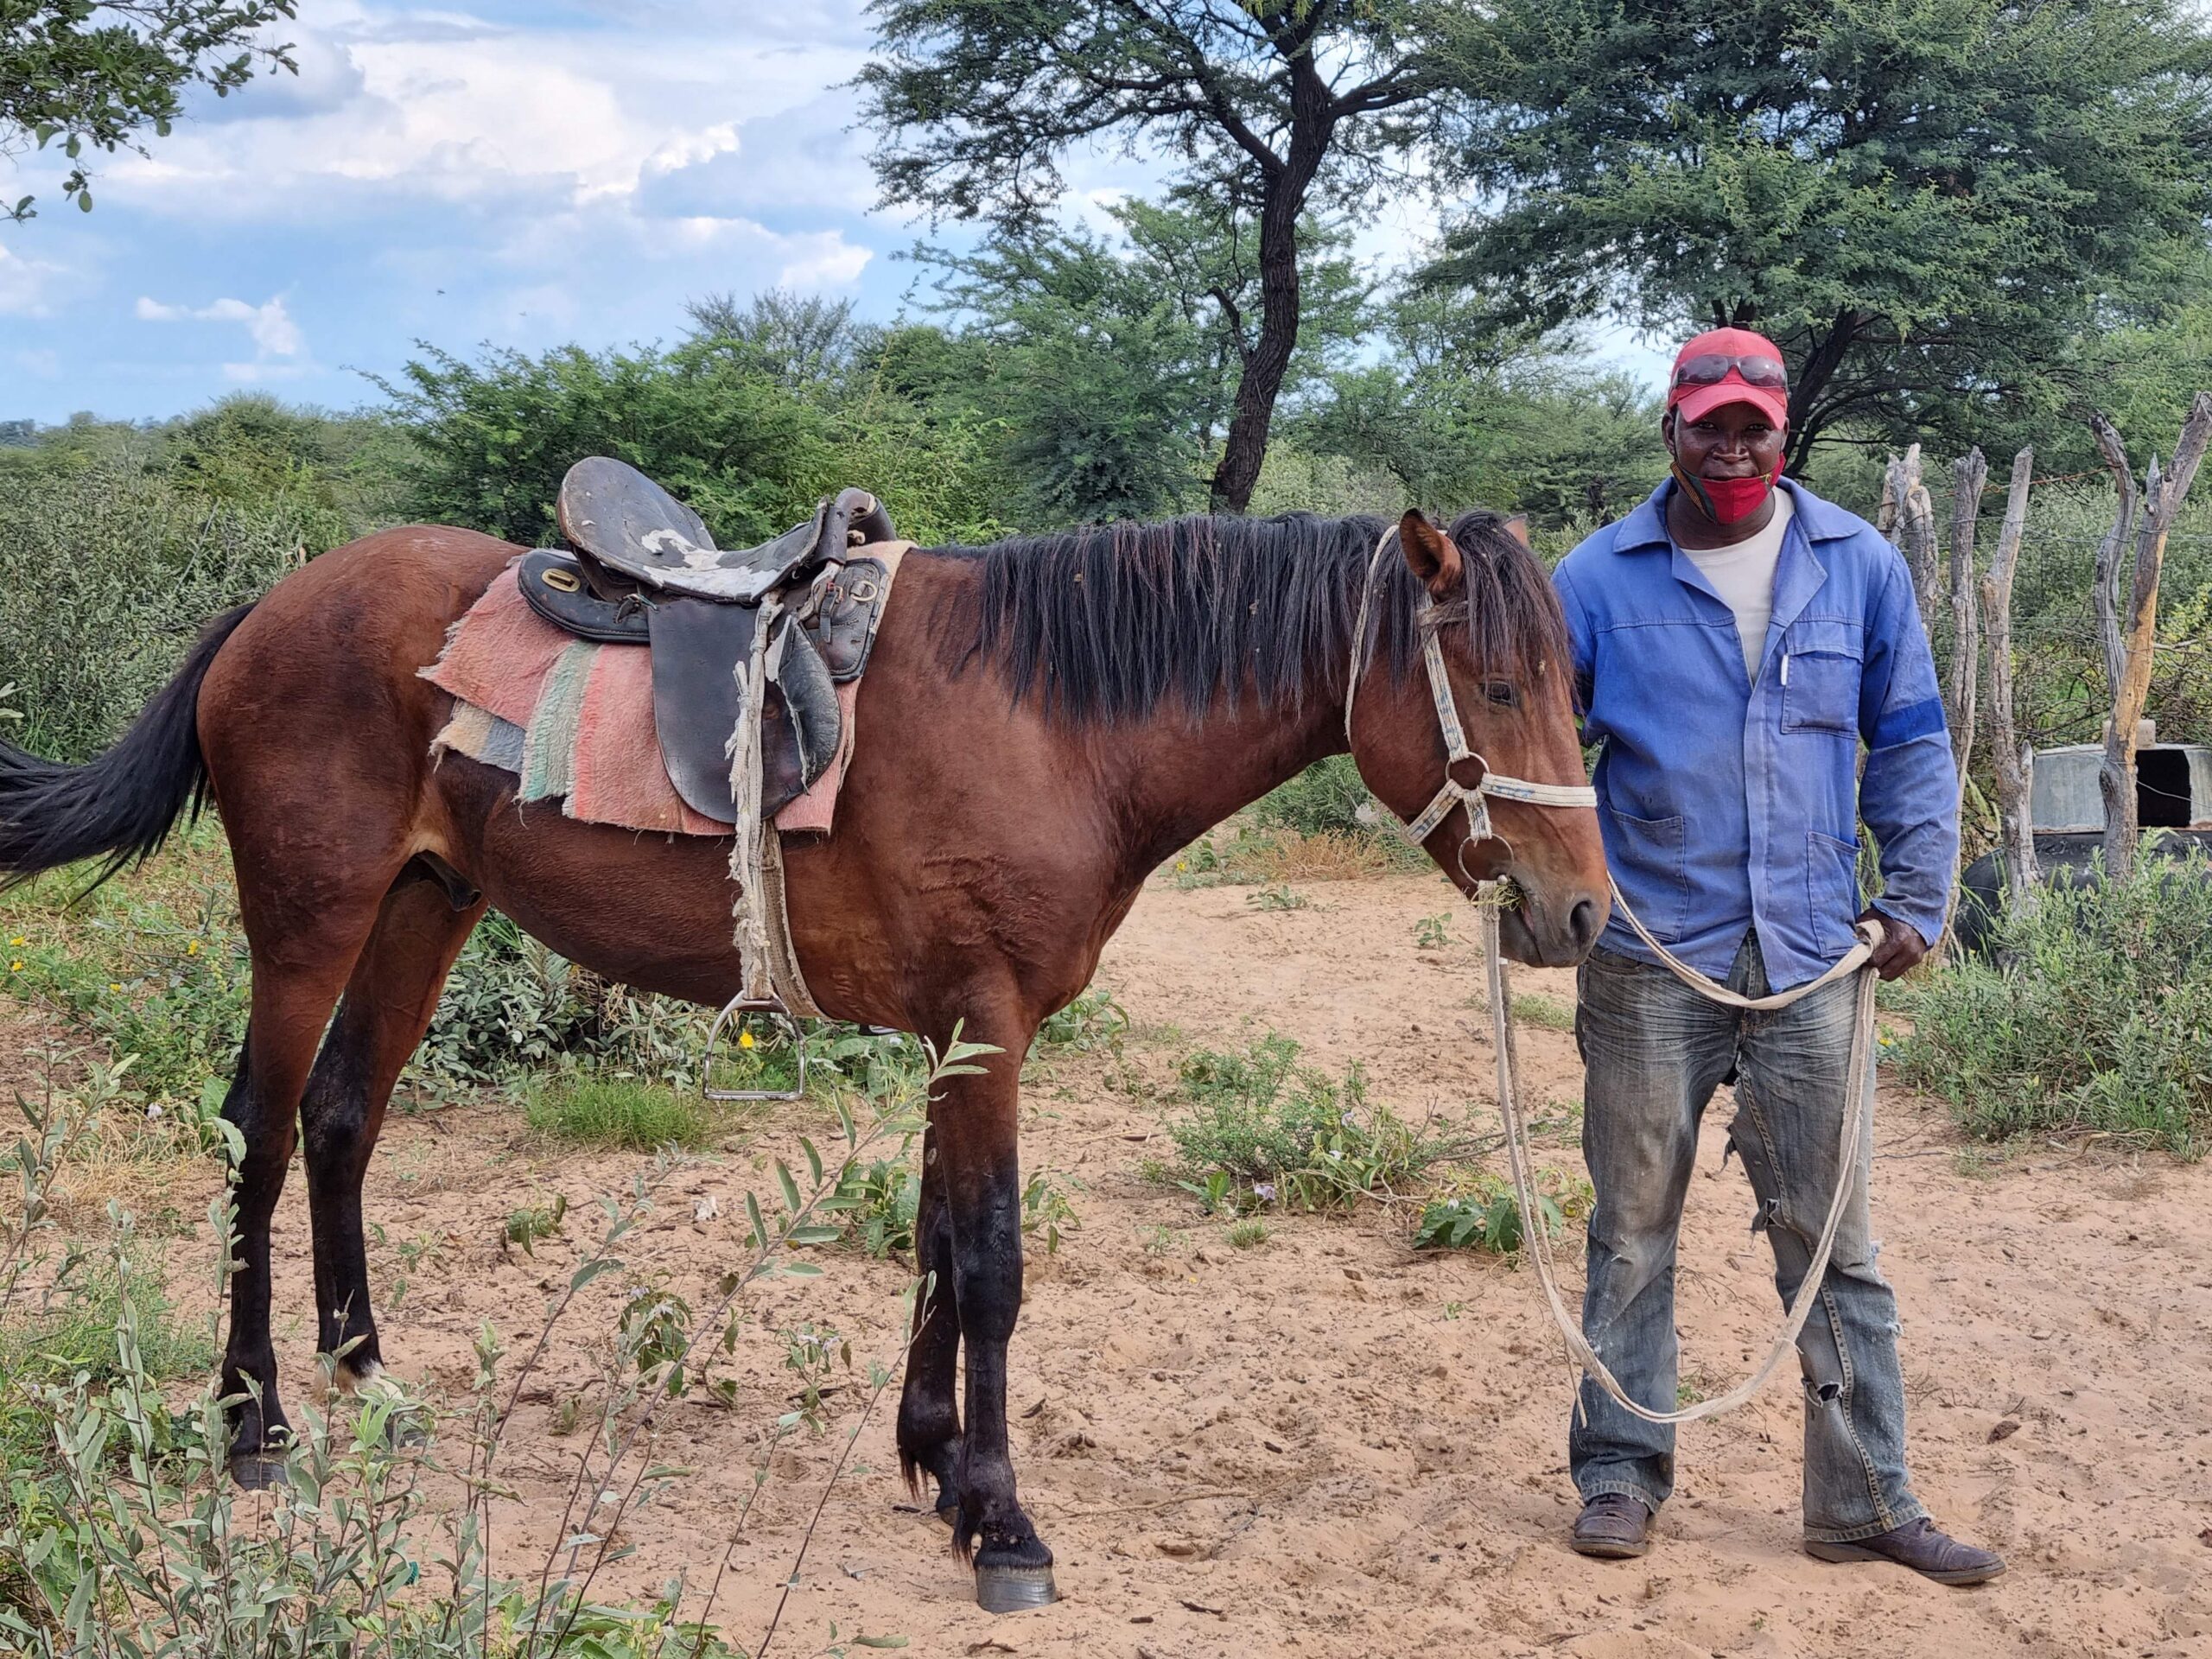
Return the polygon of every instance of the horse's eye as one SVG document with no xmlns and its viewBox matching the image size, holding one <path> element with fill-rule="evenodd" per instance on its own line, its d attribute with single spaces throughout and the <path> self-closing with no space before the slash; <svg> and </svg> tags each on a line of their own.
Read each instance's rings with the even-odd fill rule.
<svg viewBox="0 0 2212 1659">
<path fill-rule="evenodd" d="M 1494 705 L 1510 708 L 1515 706 L 1517 700 L 1515 688 L 1510 682 L 1494 680 L 1487 683 L 1484 689 L 1487 698 Z"/>
</svg>

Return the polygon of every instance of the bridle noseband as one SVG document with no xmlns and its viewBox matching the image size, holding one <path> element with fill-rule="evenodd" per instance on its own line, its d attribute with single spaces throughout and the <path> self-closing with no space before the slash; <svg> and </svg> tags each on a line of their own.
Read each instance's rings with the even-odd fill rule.
<svg viewBox="0 0 2212 1659">
<path fill-rule="evenodd" d="M 1492 885 L 1466 870 L 1466 850 L 1495 840 L 1507 848 L 1510 862 L 1510 844 L 1495 831 L 1486 801 L 1491 796 L 1546 807 L 1595 808 L 1597 792 L 1589 784 L 1567 785 L 1539 783 L 1498 774 L 1470 745 L 1446 672 L 1438 627 L 1424 625 L 1435 606 L 1425 587 L 1416 587 L 1415 616 L 1433 707 L 1446 750 L 1444 779 L 1426 808 L 1412 821 L 1400 820 L 1408 838 L 1419 846 L 1442 824 L 1454 807 L 1465 807 L 1469 829 L 1456 854 L 1461 874 L 1482 887 Z M 1345 700 L 1344 730 L 1349 748 L 1357 683 L 1366 664 L 1369 621 L 1380 570 L 1398 530 L 1395 525 L 1382 536 L 1369 564 L 1356 626 Z M 1462 783 L 1455 774 L 1470 760 L 1480 770 L 1473 784 Z"/>
</svg>

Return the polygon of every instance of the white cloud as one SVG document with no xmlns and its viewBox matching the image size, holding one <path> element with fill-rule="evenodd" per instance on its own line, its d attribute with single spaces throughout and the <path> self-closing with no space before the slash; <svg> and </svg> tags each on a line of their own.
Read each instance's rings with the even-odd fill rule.
<svg viewBox="0 0 2212 1659">
<path fill-rule="evenodd" d="M 237 322 L 245 325 L 261 359 L 302 358 L 306 347 L 303 334 L 289 313 L 281 295 L 257 307 L 237 298 L 224 297 L 201 308 L 168 304 L 142 295 L 136 302 L 133 313 L 140 321 L 162 322 L 186 321 Z M 240 365 L 226 365 L 227 371 Z"/>
<path fill-rule="evenodd" d="M 833 232 L 817 236 L 788 239 L 808 245 L 781 269 L 777 279 L 779 286 L 802 290 L 826 287 L 846 287 L 856 283 L 873 257 L 871 250 L 847 243 L 840 232 Z"/>
<path fill-rule="evenodd" d="M 13 355 L 16 364 L 25 373 L 41 379 L 54 379 L 59 377 L 60 371 L 60 353 L 50 348 L 30 348 L 18 351 Z"/>
<path fill-rule="evenodd" d="M 636 194 L 641 184 L 735 151 L 741 126 L 822 99 L 824 87 L 849 78 L 862 59 L 857 45 L 812 46 L 759 41 L 757 30 L 686 31 L 504 26 L 454 13 L 400 12 L 340 1 L 295 25 L 312 84 L 257 103 L 258 83 L 227 101 L 220 122 L 187 121 L 148 158 L 120 157 L 105 169 L 106 194 L 163 215 L 251 221 L 345 213 L 365 195 L 413 202 L 582 202 Z M 837 100 L 831 132 L 849 118 L 849 103 Z"/>
<path fill-rule="evenodd" d="M 66 271 L 60 264 L 27 257 L 11 251 L 4 244 L 0 244 L 0 315 L 44 316 L 50 313 L 46 292 L 49 284 Z"/>
</svg>

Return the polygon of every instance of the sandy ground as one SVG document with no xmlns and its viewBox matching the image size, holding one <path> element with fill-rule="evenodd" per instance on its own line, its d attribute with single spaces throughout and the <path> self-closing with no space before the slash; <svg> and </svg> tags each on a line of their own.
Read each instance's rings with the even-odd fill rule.
<svg viewBox="0 0 2212 1659">
<path fill-rule="evenodd" d="M 1821 1566 L 1799 1551 L 1797 1391 L 1779 1381 L 1747 1410 L 1682 1432 L 1680 1488 L 1643 1561 L 1591 1563 L 1564 1547 L 1573 1504 L 1563 1464 L 1568 1380 L 1531 1274 L 1486 1257 L 1412 1254 L 1405 1211 L 1278 1218 L 1266 1244 L 1236 1250 L 1189 1198 L 1143 1179 L 1166 1109 L 1127 1077 L 1166 1077 L 1174 1039 L 1227 1045 L 1274 1027 L 1332 1066 L 1364 1058 L 1378 1100 L 1486 1122 L 1490 1103 L 1471 918 L 1455 912 L 1448 949 L 1417 951 L 1415 922 L 1455 905 L 1440 880 L 1414 876 L 1306 886 L 1307 909 L 1261 912 L 1239 888 L 1147 893 L 1109 950 L 1100 976 L 1139 1022 L 1125 1072 L 1095 1055 L 1052 1061 L 1027 1091 L 1024 1166 L 1055 1171 L 1082 1220 L 1054 1258 L 1033 1258 L 1027 1304 L 1014 1350 L 1014 1446 L 1026 1503 L 1058 1556 L 1060 1605 L 1000 1620 L 979 1612 L 941 1526 L 906 1506 L 886 1395 L 823 1508 L 776 1644 L 804 1654 L 839 1637 L 904 1635 L 915 1653 L 1153 1656 L 1437 1653 L 1699 1656 L 2208 1654 L 2212 1636 L 2212 1168 L 2044 1144 L 1986 1158 L 1913 1097 L 1885 1090 L 1874 1204 L 1902 1305 L 1916 1480 L 1939 1519 L 2009 1554 L 2011 1573 L 1986 1588 L 1942 1590 L 1887 1567 Z M 593 1227 L 588 1198 L 627 1185 L 645 1160 L 550 1154 L 512 1111 L 483 1105 L 392 1119 L 368 1185 L 385 1351 L 397 1376 L 448 1399 L 467 1386 L 470 1338 L 488 1319 L 517 1354 L 533 1342 Z M 635 1549 L 604 1587 L 639 1594 L 682 1569 L 696 1586 L 711 1577 L 747 1493 L 762 1431 L 790 1402 L 779 1330 L 811 1319 L 849 1336 L 858 1357 L 896 1358 L 906 1268 L 833 1249 L 820 1280 L 772 1281 L 747 1298 L 729 1408 L 693 1395 L 659 1412 L 655 1455 L 683 1471 L 620 1534 Z M 1680 1274 L 1686 1376 L 1724 1386 L 1751 1361 L 1777 1315 L 1764 1247 L 1749 1235 L 1750 1192 L 1713 1130 L 1703 1146 Z M 504 1465 L 521 1499 L 499 1506 L 499 1564 L 518 1574 L 543 1560 L 588 1427 L 562 1433 L 563 1403 L 588 1387 L 618 1286 L 607 1280 L 555 1330 L 509 1433 Z M 817 1122 L 786 1116 L 679 1173 L 624 1255 L 631 1283 L 665 1284 L 701 1306 L 741 1247 L 743 1191 L 768 1187 L 761 1155 Z M 832 1395 L 830 1433 L 787 1442 L 734 1551 L 713 1617 L 749 1649 L 766 1624 L 866 1390 Z M 308 1217 L 296 1175 L 277 1217 L 277 1342 L 296 1411 L 314 1376 Z M 1531 1098 L 1580 1098 L 1571 1037 L 1528 1027 L 1521 1044 Z M 574 1204 L 565 1237 L 510 1255 L 494 1242 L 511 1208 L 558 1191 Z M 1571 999 L 1570 974 L 1521 972 L 1516 988 Z M 179 1280 L 200 1282 L 205 1234 L 177 1241 Z M 1579 1169 L 1571 1145 L 1553 1145 L 1542 1161 Z M 207 1193 L 173 1195 L 188 1217 Z"/>
</svg>

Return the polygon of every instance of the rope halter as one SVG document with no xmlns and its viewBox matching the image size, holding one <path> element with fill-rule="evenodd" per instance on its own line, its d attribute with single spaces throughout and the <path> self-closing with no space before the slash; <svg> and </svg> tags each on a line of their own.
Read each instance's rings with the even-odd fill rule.
<svg viewBox="0 0 2212 1659">
<path fill-rule="evenodd" d="M 1419 846 L 1442 824 L 1454 807 L 1465 807 L 1469 828 L 1457 854 L 1461 874 L 1475 880 L 1464 862 L 1467 849 L 1503 838 L 1497 835 L 1487 804 L 1490 796 L 1546 807 L 1595 808 L 1596 791 L 1587 783 L 1570 785 L 1539 783 L 1497 773 L 1470 743 L 1446 669 L 1439 629 L 1430 620 L 1435 606 L 1425 586 L 1416 586 L 1415 620 L 1434 710 L 1447 753 L 1443 780 L 1427 806 L 1414 820 L 1399 820 L 1408 839 Z M 1368 663 L 1370 617 L 1383 560 L 1400 531 L 1392 525 L 1379 539 L 1367 571 L 1356 626 L 1345 699 L 1344 731 L 1350 747 L 1357 683 Z M 1473 762 L 1477 775 L 1471 784 L 1459 779 L 1467 762 Z"/>
</svg>

